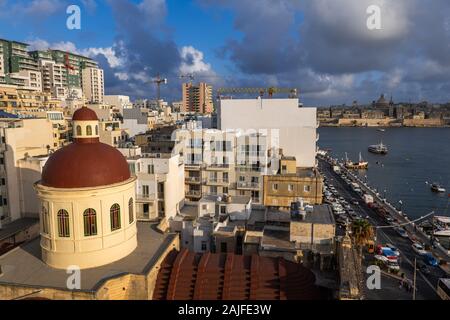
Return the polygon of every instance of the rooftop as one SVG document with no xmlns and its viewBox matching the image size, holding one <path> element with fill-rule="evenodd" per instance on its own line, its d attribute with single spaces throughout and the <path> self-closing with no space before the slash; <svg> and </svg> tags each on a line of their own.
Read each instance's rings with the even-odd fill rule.
<svg viewBox="0 0 450 320">
<path fill-rule="evenodd" d="M 0 241 L 8 238 L 13 236 L 19 232 L 32 226 L 35 224 L 39 223 L 39 220 L 35 218 L 22 218 L 14 221 L 8 224 L 2 226 L 0 230 Z"/>
<path fill-rule="evenodd" d="M 0 285 L 5 284 L 24 285 L 24 286 L 53 288 L 66 289 L 67 274 L 66 270 L 53 268 L 45 264 L 41 259 L 41 255 L 40 239 L 39 237 L 17 248 L 0 257 L 0 265 L 4 274 L 0 278 Z M 100 267 L 82 270 L 81 285 L 81 291 L 92 291 L 104 281 L 111 277 L 126 273 L 139 274 L 146 273 L 150 267 L 154 264 L 160 255 L 160 251 L 164 244 L 169 242 L 175 235 L 171 234 L 165 235 L 158 232 L 154 229 L 155 225 L 150 223 L 142 222 L 137 222 L 138 234 L 138 246 L 131 254 L 124 258 L 113 263 Z"/>
<path fill-rule="evenodd" d="M 202 202 L 211 202 L 224 203 L 243 204 L 247 204 L 251 201 L 251 197 L 249 196 L 228 196 L 228 197 L 212 195 L 205 195 L 199 200 L 200 204 Z M 226 200 L 225 198 L 231 199 L 230 200 L 229 202 L 225 201 Z"/>
</svg>

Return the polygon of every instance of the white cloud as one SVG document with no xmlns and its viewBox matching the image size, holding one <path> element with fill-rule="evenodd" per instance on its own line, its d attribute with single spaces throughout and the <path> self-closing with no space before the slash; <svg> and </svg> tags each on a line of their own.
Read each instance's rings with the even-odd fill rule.
<svg viewBox="0 0 450 320">
<path fill-rule="evenodd" d="M 99 54 L 101 54 L 105 56 L 107 60 L 109 65 L 111 68 L 115 68 L 120 67 L 123 63 L 121 59 L 116 56 L 115 52 L 112 47 L 106 47 L 104 48 L 90 48 L 81 50 L 80 53 L 89 57 L 94 57 Z"/>
<path fill-rule="evenodd" d="M 181 73 L 185 74 L 190 73 L 207 72 L 211 71 L 211 65 L 203 61 L 204 57 L 203 52 L 196 49 L 192 46 L 185 46 L 180 49 L 180 54 L 182 62 L 179 68 Z"/>
</svg>

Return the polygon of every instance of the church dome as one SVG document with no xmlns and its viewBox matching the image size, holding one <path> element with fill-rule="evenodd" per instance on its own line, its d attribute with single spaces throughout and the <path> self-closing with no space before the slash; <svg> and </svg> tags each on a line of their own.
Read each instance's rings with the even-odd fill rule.
<svg viewBox="0 0 450 320">
<path fill-rule="evenodd" d="M 128 165 L 124 156 L 115 148 L 99 141 L 98 132 L 98 125 L 95 125 L 96 129 L 92 129 L 92 121 L 98 121 L 96 113 L 88 108 L 84 107 L 77 110 L 73 116 L 73 120 L 79 132 L 74 131 L 74 142 L 71 144 L 60 149 L 51 155 L 44 166 L 40 184 L 47 187 L 58 188 L 84 188 L 104 186 L 123 182 L 127 180 L 131 177 Z"/>
</svg>

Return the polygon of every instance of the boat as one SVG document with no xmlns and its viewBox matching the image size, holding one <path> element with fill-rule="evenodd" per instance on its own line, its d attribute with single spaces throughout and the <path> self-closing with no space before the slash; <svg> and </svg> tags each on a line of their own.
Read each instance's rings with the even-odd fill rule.
<svg viewBox="0 0 450 320">
<path fill-rule="evenodd" d="M 367 169 L 368 167 L 368 162 L 363 160 L 363 159 L 360 152 L 359 155 L 359 162 L 356 163 L 349 160 L 346 152 L 346 156 L 345 167 L 348 169 L 357 169 L 355 170 Z"/>
<path fill-rule="evenodd" d="M 380 132 L 385 132 L 386 130 L 382 128 L 376 130 Z"/>
<path fill-rule="evenodd" d="M 438 184 L 437 183 L 433 183 L 431 186 L 431 190 L 434 192 L 441 193 L 446 192 L 446 189 Z"/>
<path fill-rule="evenodd" d="M 375 145 L 371 145 L 368 147 L 368 151 L 372 153 L 379 154 L 383 154 L 383 155 L 388 153 L 388 149 L 386 145 L 383 144 L 383 142 L 378 143 L 380 144 Z"/>
</svg>

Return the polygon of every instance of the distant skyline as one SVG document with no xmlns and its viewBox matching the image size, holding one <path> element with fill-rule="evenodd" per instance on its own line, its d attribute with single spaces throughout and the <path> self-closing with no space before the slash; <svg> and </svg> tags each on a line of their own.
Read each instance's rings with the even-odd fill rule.
<svg viewBox="0 0 450 320">
<path fill-rule="evenodd" d="M 413 101 L 450 102 L 450 1 L 390 0 L 238 0 L 76 0 L 0 0 L 0 38 L 28 42 L 32 49 L 45 49 L 49 47 L 87 55 L 97 60 L 105 71 L 105 94 L 122 94 L 137 98 L 153 98 L 156 94 L 155 86 L 147 82 L 158 73 L 167 78 L 170 84 L 161 88 L 162 96 L 170 101 L 181 99 L 181 74 L 194 73 L 197 81 L 210 82 L 214 87 L 249 86 L 299 87 L 301 101 L 306 105 L 350 105 L 354 99 L 364 105 L 378 98 L 382 92 L 388 97 L 393 96 L 394 101 Z M 66 25 L 66 9 L 71 3 L 81 7 L 81 30 L 67 30 Z M 366 10 L 371 4 L 381 7 L 381 30 L 369 30 L 366 23 L 368 18 Z"/>
</svg>

